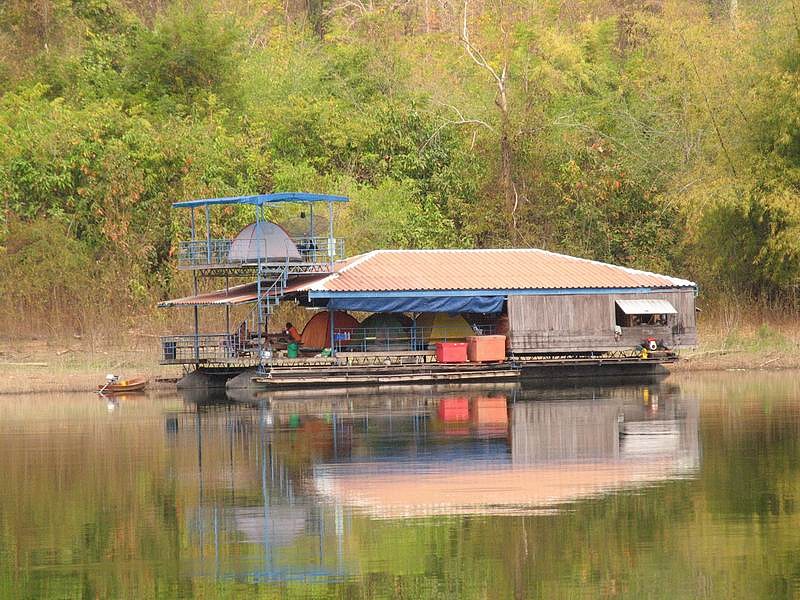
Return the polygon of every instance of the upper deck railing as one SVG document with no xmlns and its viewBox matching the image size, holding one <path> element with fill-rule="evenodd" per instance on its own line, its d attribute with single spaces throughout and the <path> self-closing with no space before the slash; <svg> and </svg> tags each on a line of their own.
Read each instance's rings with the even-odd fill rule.
<svg viewBox="0 0 800 600">
<path fill-rule="evenodd" d="M 179 242 L 177 257 L 178 267 L 185 270 L 200 269 L 219 269 L 248 267 L 267 266 L 288 266 L 290 271 L 328 272 L 334 262 L 345 258 L 345 243 L 343 238 L 313 237 L 296 237 L 292 239 L 298 254 L 292 249 L 283 249 L 272 247 L 263 240 L 252 240 L 246 243 L 246 252 L 234 252 L 234 239 L 220 239 L 185 241 Z M 244 253 L 248 257 L 240 257 Z"/>
</svg>

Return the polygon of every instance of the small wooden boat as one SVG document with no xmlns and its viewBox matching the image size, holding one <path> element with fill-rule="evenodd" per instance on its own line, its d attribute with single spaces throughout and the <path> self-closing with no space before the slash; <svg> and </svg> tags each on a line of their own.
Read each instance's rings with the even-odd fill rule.
<svg viewBox="0 0 800 600">
<path fill-rule="evenodd" d="M 135 392 L 144 390 L 149 381 L 146 377 L 133 377 L 128 379 L 120 379 L 112 383 L 102 385 L 98 385 L 98 390 L 106 394 L 115 393 Z"/>
</svg>

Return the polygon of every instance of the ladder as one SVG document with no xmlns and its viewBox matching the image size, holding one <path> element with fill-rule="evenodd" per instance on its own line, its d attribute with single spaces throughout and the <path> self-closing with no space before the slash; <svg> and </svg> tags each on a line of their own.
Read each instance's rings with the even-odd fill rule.
<svg viewBox="0 0 800 600">
<path fill-rule="evenodd" d="M 260 292 L 257 296 L 256 302 L 251 311 L 237 327 L 233 335 L 232 348 L 236 354 L 241 354 L 253 348 L 247 344 L 253 333 L 258 337 L 258 360 L 260 373 L 266 372 L 265 342 L 268 319 L 280 304 L 288 282 L 289 271 L 288 264 L 280 267 L 270 266 L 263 266 L 259 268 L 257 276 Z M 268 358 L 270 365 L 273 357 L 269 353 Z"/>
</svg>

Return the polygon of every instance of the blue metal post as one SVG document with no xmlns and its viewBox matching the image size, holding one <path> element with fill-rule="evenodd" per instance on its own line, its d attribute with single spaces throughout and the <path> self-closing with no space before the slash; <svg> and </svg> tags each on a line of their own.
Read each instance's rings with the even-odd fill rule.
<svg viewBox="0 0 800 600">
<path fill-rule="evenodd" d="M 211 242 L 210 221 L 210 207 L 207 203 L 205 206 L 205 220 L 206 230 L 207 252 L 207 264 L 211 266 L 212 258 Z"/>
<path fill-rule="evenodd" d="M 335 251 L 334 245 L 335 243 L 334 235 L 333 214 L 333 203 L 329 201 L 328 203 L 329 221 L 328 247 L 329 263 L 329 272 L 333 272 L 333 266 Z"/>
<path fill-rule="evenodd" d="M 195 364 L 196 368 L 199 368 L 200 361 L 199 352 L 199 311 L 196 303 L 194 306 L 194 344 Z M 192 206 L 191 213 L 191 243 L 190 247 L 193 247 L 196 240 L 196 233 L 195 210 Z M 198 292 L 198 280 L 197 271 L 193 269 L 193 285 L 194 295 L 197 296 Z M 192 252 L 190 252 L 190 260 L 191 262 Z"/>
<path fill-rule="evenodd" d="M 258 346 L 258 358 L 259 370 L 262 366 L 264 345 L 262 328 L 263 324 L 262 317 L 262 285 L 261 281 L 262 277 L 262 268 L 260 244 L 257 244 L 258 249 L 257 254 L 257 309 L 258 325 L 257 332 L 259 341 Z M 261 219 L 261 214 L 260 207 L 256 206 L 256 235 L 258 235 Z"/>
<path fill-rule="evenodd" d="M 311 250 L 312 257 L 312 261 L 315 265 L 317 262 L 317 256 L 318 250 L 317 245 L 315 241 L 314 214 L 314 203 L 309 203 L 310 220 L 309 231 L 309 243 Z"/>
<path fill-rule="evenodd" d="M 335 241 L 334 239 L 333 210 L 333 203 L 329 201 L 328 204 L 329 219 L 328 248 L 329 272 L 333 272 L 334 254 L 335 254 L 334 245 Z M 329 306 L 330 331 L 331 345 L 331 357 L 335 357 L 336 355 L 334 335 L 334 313 Z"/>
</svg>

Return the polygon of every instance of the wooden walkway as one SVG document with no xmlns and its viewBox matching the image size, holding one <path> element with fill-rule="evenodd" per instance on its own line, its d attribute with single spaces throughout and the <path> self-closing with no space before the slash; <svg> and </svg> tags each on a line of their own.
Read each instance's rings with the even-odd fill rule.
<svg viewBox="0 0 800 600">
<path fill-rule="evenodd" d="M 308 368 L 296 367 L 285 369 L 273 368 L 269 375 L 255 377 L 254 381 L 269 388 L 308 387 L 359 386 L 438 383 L 442 382 L 491 381 L 499 379 L 517 379 L 520 371 L 509 363 L 494 364 L 490 365 L 465 363 L 457 364 L 431 364 L 379 366 L 339 366 L 328 368 Z"/>
<path fill-rule="evenodd" d="M 339 360 L 338 364 L 321 364 L 295 363 L 290 366 L 274 365 L 269 374 L 254 377 L 252 381 L 266 389 L 354 387 L 362 386 L 417 385 L 444 383 L 513 382 L 528 378 L 569 377 L 571 372 L 581 376 L 625 375 L 641 375 L 655 370 L 664 363 L 674 361 L 674 356 L 644 359 L 634 356 L 574 357 L 536 357 L 499 363 L 466 363 L 448 364 L 424 362 L 418 363 L 395 363 L 380 361 L 376 355 L 376 362 L 369 364 L 353 364 Z"/>
</svg>

